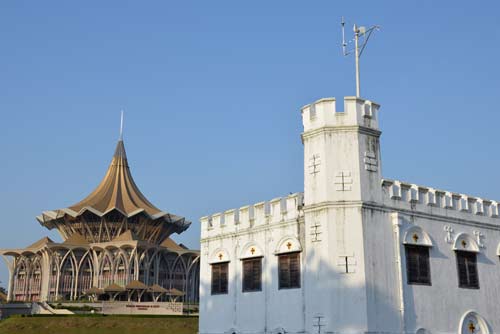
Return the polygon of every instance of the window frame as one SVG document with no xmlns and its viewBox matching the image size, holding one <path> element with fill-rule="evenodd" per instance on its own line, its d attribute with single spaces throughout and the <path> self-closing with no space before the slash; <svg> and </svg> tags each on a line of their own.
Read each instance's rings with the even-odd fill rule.
<svg viewBox="0 0 500 334">
<path fill-rule="evenodd" d="M 210 264 L 211 268 L 211 295 L 227 295 L 229 291 L 229 261 L 225 261 L 227 262 L 219 262 Z M 226 272 L 226 287 L 225 292 L 220 289 L 222 280 L 221 277 L 221 271 L 219 271 L 219 275 L 218 286 L 220 290 L 214 293 L 214 267 L 222 267 L 220 266 L 225 266 Z"/>
<path fill-rule="evenodd" d="M 242 275 L 242 292 L 244 293 L 261 292 L 262 290 L 262 286 L 263 264 L 263 256 L 258 256 L 260 257 L 254 257 L 241 259 Z M 259 263 L 259 276 L 258 274 L 259 281 L 258 279 L 259 284 L 258 288 L 247 288 L 245 282 L 246 282 L 246 278 L 245 263 L 252 262 L 256 262 L 258 261 Z M 252 267 L 252 275 L 256 275 L 254 271 L 255 267 Z M 255 279 L 255 277 L 252 278 Z"/>
<path fill-rule="evenodd" d="M 407 285 L 413 285 L 432 286 L 432 276 L 430 258 L 431 260 L 430 253 L 430 247 L 421 245 L 413 244 L 404 244 L 405 253 L 406 267 L 406 272 L 407 280 L 406 278 Z M 412 276 L 410 272 L 409 250 L 415 250 L 418 252 L 425 250 L 426 254 L 427 261 L 426 265 L 428 273 L 427 281 L 422 281 L 420 275 L 421 277 L 420 268 L 420 259 L 421 253 L 418 254 L 419 256 L 417 267 L 418 280 L 411 280 Z"/>
<path fill-rule="evenodd" d="M 301 251 L 294 251 L 296 252 L 281 253 L 277 255 L 278 267 L 277 265 L 278 273 L 278 290 L 284 290 L 299 289 L 302 287 L 302 283 L 301 279 L 302 279 L 301 256 Z M 281 266 L 281 257 L 288 257 L 288 269 L 287 267 L 289 286 L 281 286 L 281 277 L 282 273 Z M 290 260 L 291 256 L 296 256 L 298 264 L 298 278 L 296 278 L 298 285 L 296 286 L 292 286 L 292 282 L 290 266 Z"/>
<path fill-rule="evenodd" d="M 477 264 L 477 260 L 478 254 L 474 252 L 459 250 L 455 250 L 456 263 L 457 271 L 458 287 L 464 289 L 480 290 L 479 272 Z M 464 263 L 467 274 L 467 283 L 461 282 L 460 269 L 459 256 L 463 256 L 466 262 Z M 469 260 L 473 257 L 474 260 L 472 264 L 475 271 L 477 285 L 470 284 Z"/>
</svg>

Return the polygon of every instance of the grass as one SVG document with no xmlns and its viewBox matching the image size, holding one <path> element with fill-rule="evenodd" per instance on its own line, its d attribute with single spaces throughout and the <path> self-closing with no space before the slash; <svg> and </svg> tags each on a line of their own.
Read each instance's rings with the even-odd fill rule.
<svg viewBox="0 0 500 334">
<path fill-rule="evenodd" d="M 196 334 L 198 330 L 198 317 L 182 316 L 103 316 L 99 315 L 89 316 L 78 316 L 52 316 L 12 317 L 0 322 L 0 334 L 111 334 Z"/>
</svg>

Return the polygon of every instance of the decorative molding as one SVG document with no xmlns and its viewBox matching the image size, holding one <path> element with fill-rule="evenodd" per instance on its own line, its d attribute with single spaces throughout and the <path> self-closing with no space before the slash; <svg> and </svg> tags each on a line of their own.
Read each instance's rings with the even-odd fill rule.
<svg viewBox="0 0 500 334">
<path fill-rule="evenodd" d="M 454 232 L 453 228 L 449 225 L 445 225 L 444 228 L 445 233 L 446 231 L 445 242 L 452 244 L 454 240 L 453 236 Z"/>
<path fill-rule="evenodd" d="M 355 271 L 357 262 L 355 257 L 353 253 L 348 255 L 344 254 L 345 255 L 339 255 L 337 259 L 337 265 L 338 267 L 342 267 L 342 269 L 341 273 L 344 274 L 349 274 L 357 272 Z"/>
<path fill-rule="evenodd" d="M 488 324 L 483 317 L 479 315 L 476 311 L 471 310 L 465 313 L 462 317 L 460 321 L 460 327 L 459 334 L 488 334 L 490 333 Z"/>
<path fill-rule="evenodd" d="M 264 252 L 262 250 L 254 241 L 250 241 L 243 247 L 242 248 L 242 252 L 241 250 L 239 259 L 243 259 L 257 257 L 262 257 L 264 256 Z"/>
<path fill-rule="evenodd" d="M 364 160 L 365 170 L 372 172 L 377 172 L 378 170 L 378 161 L 375 153 L 367 151 L 367 152 L 364 153 Z"/>
<path fill-rule="evenodd" d="M 294 236 L 288 236 L 283 238 L 278 242 L 278 243 L 276 248 L 274 252 L 274 254 L 282 254 L 294 252 L 298 252 L 302 251 L 302 247 L 299 240 Z"/>
<path fill-rule="evenodd" d="M 453 250 L 467 251 L 470 252 L 478 253 L 480 252 L 480 248 L 474 237 L 466 233 L 459 233 L 455 238 L 454 242 L 453 243 Z"/>
<path fill-rule="evenodd" d="M 417 245 L 429 247 L 433 247 L 432 241 L 430 237 L 420 226 L 414 225 L 410 225 L 410 226 L 406 228 L 403 232 L 404 232 L 403 237 L 403 244 Z"/>
<path fill-rule="evenodd" d="M 309 173 L 312 175 L 316 176 L 320 171 L 321 162 L 320 155 L 318 154 L 313 154 L 311 158 L 309 160 L 310 163 L 308 167 L 309 167 Z"/>
<path fill-rule="evenodd" d="M 218 248 L 214 251 L 213 251 L 208 263 L 210 264 L 226 262 L 229 262 L 230 260 L 229 252 L 226 249 L 222 248 Z"/>
<path fill-rule="evenodd" d="M 351 173 L 350 171 L 341 171 L 336 174 L 335 178 L 335 182 L 336 190 L 339 191 L 351 191 L 353 182 L 352 178 Z"/>
<path fill-rule="evenodd" d="M 474 230 L 473 233 L 477 240 L 477 243 L 480 248 L 486 248 L 484 243 L 485 235 L 481 232 L 477 230 Z"/>
<path fill-rule="evenodd" d="M 321 225 L 319 222 L 315 222 L 310 228 L 311 228 L 311 234 L 310 232 L 311 238 L 311 240 L 314 244 L 314 242 L 321 242 L 320 235 L 322 234 L 321 229 Z"/>
</svg>

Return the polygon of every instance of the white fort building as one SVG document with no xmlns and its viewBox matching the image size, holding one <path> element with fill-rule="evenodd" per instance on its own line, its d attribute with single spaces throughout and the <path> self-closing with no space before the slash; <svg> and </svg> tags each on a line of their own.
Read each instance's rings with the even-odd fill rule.
<svg viewBox="0 0 500 334">
<path fill-rule="evenodd" d="M 201 219 L 200 333 L 456 333 L 471 334 L 500 333 L 500 231 L 499 206 L 495 201 L 414 184 L 382 178 L 378 120 L 379 104 L 356 97 L 346 97 L 343 103 L 331 98 L 322 99 L 302 108 L 304 157 L 304 192 L 210 215 Z"/>
</svg>

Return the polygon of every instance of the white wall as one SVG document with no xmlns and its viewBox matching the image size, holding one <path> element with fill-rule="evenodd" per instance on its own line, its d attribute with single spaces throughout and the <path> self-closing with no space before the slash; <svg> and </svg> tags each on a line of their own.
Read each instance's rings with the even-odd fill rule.
<svg viewBox="0 0 500 334">
<path fill-rule="evenodd" d="M 406 262 L 404 256 L 402 260 L 406 323 L 408 330 L 414 331 L 420 328 L 426 328 L 434 332 L 458 332 L 461 319 L 468 311 L 473 310 L 483 317 L 491 328 L 490 332 L 500 332 L 500 273 L 498 250 L 500 243 L 500 218 L 488 208 L 479 213 L 473 208 L 477 198 L 468 197 L 468 205 L 460 205 L 458 199 L 465 195 L 451 194 L 452 200 L 448 202 L 449 207 L 445 207 L 444 190 L 442 200 L 431 206 L 425 200 L 428 188 L 413 186 L 421 193 L 418 200 L 408 192 L 411 185 L 402 184 L 403 190 L 400 196 L 392 197 L 389 187 L 393 185 L 393 181 L 386 181 L 383 189 L 385 212 L 377 215 L 376 224 L 383 227 L 384 234 L 380 240 L 387 240 L 391 238 L 391 229 L 385 227 L 391 223 L 390 211 L 399 213 L 402 231 L 413 226 L 418 226 L 429 235 L 433 245 L 430 250 L 431 286 L 407 285 L 406 280 Z M 479 277 L 479 290 L 459 288 L 454 243 L 461 233 L 466 233 L 472 238 L 470 244 L 478 244 L 477 264 Z M 494 202 L 480 199 L 489 205 Z M 477 232 L 482 235 L 478 241 Z M 452 233 L 447 232 L 451 227 Z"/>
<path fill-rule="evenodd" d="M 469 315 L 481 333 L 500 332 L 500 265 L 499 261 L 500 229 L 498 202 L 394 181 L 382 180 L 378 122 L 378 104 L 348 96 L 344 101 L 344 110 L 339 112 L 334 98 L 323 99 L 302 108 L 304 155 L 304 200 L 300 194 L 227 211 L 202 218 L 202 247 L 200 313 L 200 333 L 278 333 L 283 331 L 290 333 L 414 333 L 423 329 L 434 333 L 467 333 L 464 317 L 471 310 L 475 311 Z M 418 239 L 429 244 L 432 286 L 407 285 L 404 245 L 406 231 L 417 228 L 424 238 Z M 301 289 L 279 290 L 276 251 L 284 237 L 295 238 L 301 246 L 302 284 Z M 462 232 L 469 235 L 469 247 L 477 246 L 480 290 L 459 289 L 454 246 Z M 254 245 L 263 257 L 263 288 L 261 292 L 241 293 L 241 259 L 249 245 Z M 210 262 L 216 261 L 218 251 L 229 259 L 229 294 L 215 296 L 210 295 Z"/>
<path fill-rule="evenodd" d="M 283 327 L 292 332 L 302 332 L 304 327 L 303 308 L 304 308 L 303 289 L 278 290 L 278 281 L 277 250 L 287 240 L 294 240 L 294 247 L 302 248 L 304 236 L 304 225 L 301 194 L 294 194 L 282 199 L 278 199 L 228 211 L 220 219 L 220 214 L 202 218 L 202 251 L 200 299 L 200 333 L 217 333 L 232 332 L 258 333 L 271 332 Z M 241 259 L 250 247 L 255 247 L 257 251 L 256 255 L 262 255 L 262 292 L 242 292 L 242 268 Z M 211 267 L 209 263 L 217 261 L 218 252 L 224 253 L 224 261 L 229 260 L 229 280 L 228 295 L 211 295 Z M 302 268 L 305 259 L 301 257 Z M 229 259 L 225 258 L 228 253 Z"/>
</svg>

